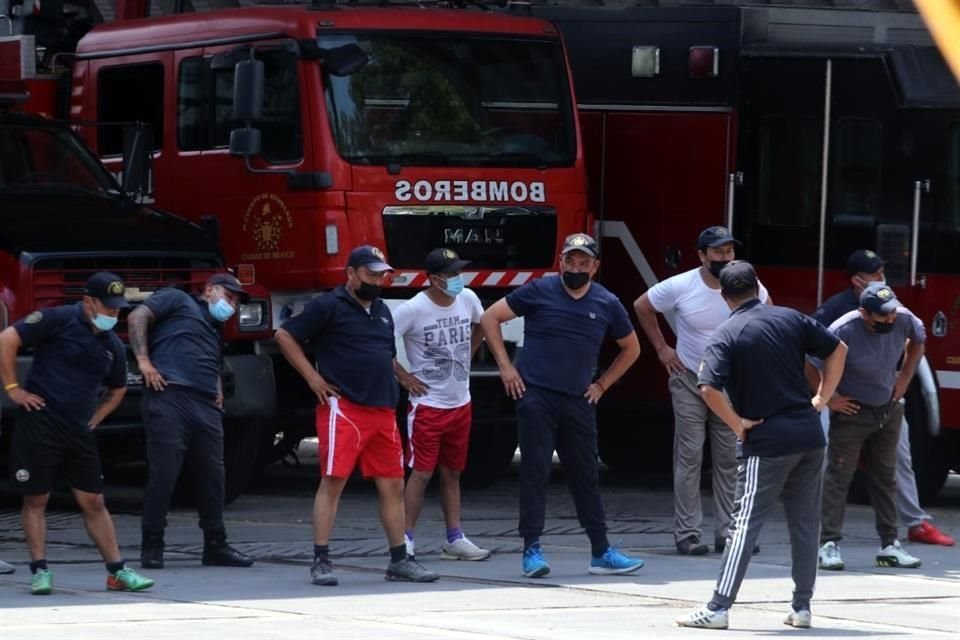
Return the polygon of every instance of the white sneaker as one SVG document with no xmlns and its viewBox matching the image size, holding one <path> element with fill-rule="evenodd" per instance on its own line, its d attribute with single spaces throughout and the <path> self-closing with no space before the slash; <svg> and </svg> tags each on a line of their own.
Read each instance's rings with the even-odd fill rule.
<svg viewBox="0 0 960 640">
<path fill-rule="evenodd" d="M 714 612 L 705 605 L 691 613 L 676 620 L 677 625 L 683 627 L 715 629 L 728 629 L 728 609 L 722 609 Z"/>
<path fill-rule="evenodd" d="M 466 536 L 463 536 L 451 543 L 444 543 L 441 548 L 441 559 L 448 560 L 457 560 L 480 561 L 485 560 L 490 557 L 491 551 L 480 548 L 469 540 Z"/>
<path fill-rule="evenodd" d="M 818 564 L 819 568 L 827 570 L 843 570 L 845 566 L 836 543 L 831 541 L 824 544 L 820 549 L 818 555 Z"/>
<path fill-rule="evenodd" d="M 880 567 L 905 568 L 916 568 L 921 566 L 921 560 L 912 556 L 903 549 L 899 542 L 896 540 L 891 544 L 881 548 L 876 556 L 876 565 Z"/>
<path fill-rule="evenodd" d="M 784 624 L 797 628 L 810 628 L 811 626 L 812 616 L 810 610 L 805 609 L 798 611 L 792 611 L 784 620 Z"/>
<path fill-rule="evenodd" d="M 406 533 L 404 536 L 404 543 L 406 547 L 406 551 L 407 555 L 411 558 L 415 558 L 415 544 L 414 540 L 410 538 Z"/>
<path fill-rule="evenodd" d="M 4 561 L 0 560 L 0 574 L 12 574 L 16 570 L 14 566 Z"/>
</svg>

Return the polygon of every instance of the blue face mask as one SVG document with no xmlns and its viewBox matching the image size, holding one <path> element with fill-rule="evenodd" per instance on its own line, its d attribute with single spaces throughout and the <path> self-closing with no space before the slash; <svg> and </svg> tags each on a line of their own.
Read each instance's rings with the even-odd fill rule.
<svg viewBox="0 0 960 640">
<path fill-rule="evenodd" d="M 455 297 L 461 293 L 464 289 L 464 280 L 462 275 L 450 276 L 446 281 L 444 292 L 448 295 Z"/>
<path fill-rule="evenodd" d="M 215 303 L 208 302 L 208 309 L 212 317 L 219 322 L 224 322 L 230 319 L 234 315 L 235 311 L 234 307 L 230 305 L 227 301 L 220 297 Z"/>
<path fill-rule="evenodd" d="M 95 328 L 101 331 L 109 331 L 114 328 L 118 321 L 117 317 L 110 316 L 97 313 L 92 319 L 92 323 Z"/>
</svg>

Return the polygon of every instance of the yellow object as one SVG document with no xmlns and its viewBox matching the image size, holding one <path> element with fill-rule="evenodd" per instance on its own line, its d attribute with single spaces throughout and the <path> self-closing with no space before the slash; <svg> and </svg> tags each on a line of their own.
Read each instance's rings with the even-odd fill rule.
<svg viewBox="0 0 960 640">
<path fill-rule="evenodd" d="M 8 384 L 4 386 L 4 391 L 9 391 L 15 388 L 19 387 L 19 384 L 16 382 Z"/>
<path fill-rule="evenodd" d="M 960 0 L 915 0 L 916 5 L 922 16 L 926 25 L 955 76 L 960 82 Z"/>
</svg>

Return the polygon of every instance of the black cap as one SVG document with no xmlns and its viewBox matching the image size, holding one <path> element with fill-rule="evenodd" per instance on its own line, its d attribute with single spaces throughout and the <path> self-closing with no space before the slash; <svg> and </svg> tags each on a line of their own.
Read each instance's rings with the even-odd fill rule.
<svg viewBox="0 0 960 640">
<path fill-rule="evenodd" d="M 858 273 L 871 274 L 875 273 L 885 266 L 886 262 L 881 259 L 880 256 L 873 251 L 865 249 L 861 249 L 854 252 L 848 257 L 847 266 L 848 275 L 852 276 Z"/>
<path fill-rule="evenodd" d="M 125 297 L 125 286 L 120 277 L 113 273 L 107 272 L 98 272 L 91 275 L 86 284 L 84 294 L 97 299 L 106 307 L 110 309 L 118 309 L 125 308 L 130 306 Z"/>
<path fill-rule="evenodd" d="M 385 257 L 383 253 L 379 248 L 369 245 L 363 245 L 353 249 L 349 256 L 347 266 L 355 268 L 364 266 L 374 272 L 393 271 L 393 268 L 385 262 Z"/>
<path fill-rule="evenodd" d="M 425 270 L 428 275 L 444 273 L 453 273 L 458 272 L 470 264 L 469 261 L 462 260 L 456 252 L 447 248 L 436 248 L 427 255 L 425 262 Z"/>
<path fill-rule="evenodd" d="M 242 303 L 248 302 L 250 297 L 248 292 L 244 290 L 239 280 L 233 274 L 223 272 L 215 274 L 208 279 L 207 285 L 218 285 L 238 296 Z"/>
<path fill-rule="evenodd" d="M 719 278 L 722 292 L 726 295 L 736 297 L 758 288 L 758 280 L 754 267 L 749 262 L 742 260 L 735 260 L 730 262 L 721 270 Z"/>
<path fill-rule="evenodd" d="M 581 251 L 594 258 L 598 257 L 599 249 L 597 243 L 591 236 L 584 233 L 577 233 L 569 235 L 565 238 L 563 246 L 560 253 L 564 255 L 572 251 Z"/>
<path fill-rule="evenodd" d="M 860 306 L 869 312 L 879 315 L 887 315 L 894 312 L 900 305 L 892 289 L 884 283 L 874 282 L 866 286 L 860 296 Z"/>
<path fill-rule="evenodd" d="M 733 237 L 729 229 L 723 226 L 712 226 L 705 229 L 699 234 L 697 246 L 699 250 L 703 250 L 709 247 L 718 247 L 728 243 L 732 243 L 738 247 L 742 244 Z"/>
</svg>

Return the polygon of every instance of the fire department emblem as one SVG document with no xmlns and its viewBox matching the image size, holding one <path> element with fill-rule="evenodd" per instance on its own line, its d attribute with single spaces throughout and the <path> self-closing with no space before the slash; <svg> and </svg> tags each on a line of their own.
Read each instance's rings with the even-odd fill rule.
<svg viewBox="0 0 960 640">
<path fill-rule="evenodd" d="M 292 217 L 286 205 L 278 195 L 265 193 L 255 197 L 247 208 L 243 220 L 242 229 L 251 234 L 256 246 L 259 258 L 274 257 L 273 253 L 278 251 L 282 243 L 284 233 L 293 227 Z"/>
<path fill-rule="evenodd" d="M 451 250 L 449 249 L 444 249 L 443 252 L 443 257 L 449 260 L 457 260 L 458 258 L 457 254 Z"/>
<path fill-rule="evenodd" d="M 876 296 L 885 302 L 889 300 L 894 296 L 891 290 L 887 288 L 878 290 Z"/>
<path fill-rule="evenodd" d="M 386 260 L 385 259 L 385 255 L 384 254 L 379 248 L 375 247 L 371 247 L 371 251 L 376 257 L 382 261 Z"/>
<path fill-rule="evenodd" d="M 29 481 L 30 477 L 30 472 L 26 469 L 21 468 L 16 471 L 15 475 L 15 479 L 19 482 L 23 483 Z"/>
<path fill-rule="evenodd" d="M 34 311 L 27 316 L 24 320 L 25 323 L 30 324 L 35 324 L 40 322 L 43 318 L 42 312 L 38 311 Z"/>
<path fill-rule="evenodd" d="M 124 285 L 118 281 L 114 281 L 109 284 L 108 289 L 108 295 L 123 295 L 125 290 Z"/>
<path fill-rule="evenodd" d="M 870 259 L 874 259 L 877 255 L 876 253 L 870 250 L 865 250 L 864 252 L 864 256 Z"/>
<path fill-rule="evenodd" d="M 589 243 L 584 235 L 576 235 L 571 239 L 570 244 L 574 246 L 583 246 Z"/>
</svg>

